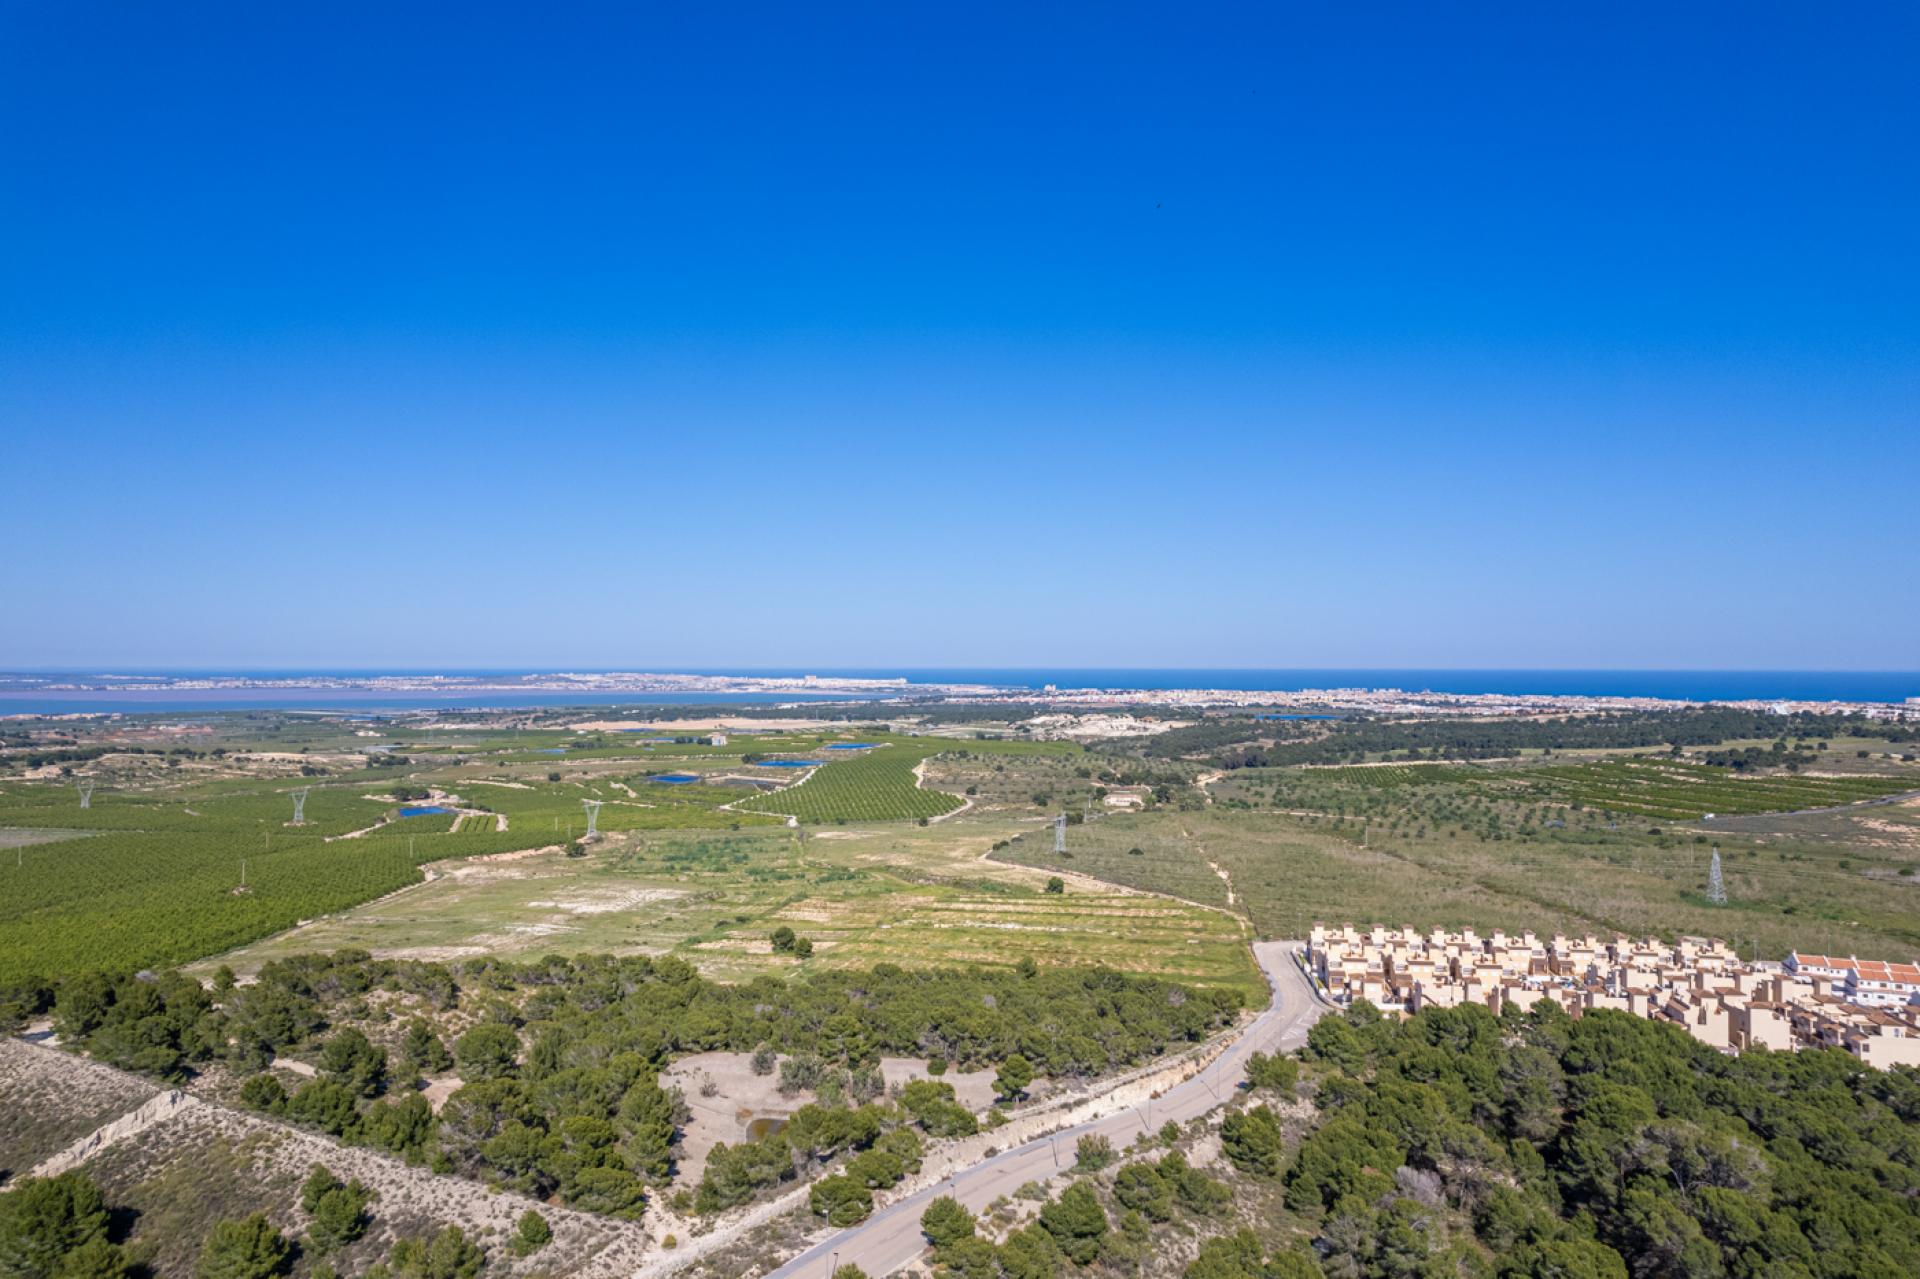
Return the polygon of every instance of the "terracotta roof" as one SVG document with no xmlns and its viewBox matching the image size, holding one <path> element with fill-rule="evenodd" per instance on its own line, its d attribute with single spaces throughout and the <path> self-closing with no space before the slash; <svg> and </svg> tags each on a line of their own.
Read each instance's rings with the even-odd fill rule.
<svg viewBox="0 0 1920 1279">
<path fill-rule="evenodd" d="M 1892 963 L 1881 961 L 1860 961 L 1855 971 L 1859 980 L 1887 981 L 1920 985 L 1920 966 L 1912 964 Z"/>
<path fill-rule="evenodd" d="M 1828 968 L 1845 971 L 1853 969 L 1857 963 L 1850 958 L 1797 952 L 1791 954 L 1790 958 L 1796 968 L 1814 967 L 1819 968 Z"/>
</svg>

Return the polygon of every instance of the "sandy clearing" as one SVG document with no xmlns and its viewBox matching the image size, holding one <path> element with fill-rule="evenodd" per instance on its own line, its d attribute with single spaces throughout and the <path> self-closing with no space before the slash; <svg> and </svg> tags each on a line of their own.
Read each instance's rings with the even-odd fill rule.
<svg viewBox="0 0 1920 1279">
<path fill-rule="evenodd" d="M 481 956 L 490 953 L 487 947 L 475 945 L 450 945 L 391 948 L 382 949 L 380 956 L 387 959 L 433 962 L 444 962 Z"/>
<path fill-rule="evenodd" d="M 772 951 L 770 941 L 764 938 L 726 937 L 697 943 L 693 949 L 704 951 L 717 951 L 734 953 L 770 955 Z"/>
<path fill-rule="evenodd" d="M 577 915 L 592 915 L 618 912 L 654 902 L 678 899 L 688 895 L 688 891 L 681 889 L 656 888 L 615 891 L 611 893 L 591 894 L 560 899 L 528 901 L 527 905 L 532 908 L 555 909 Z"/>
<path fill-rule="evenodd" d="M 797 903 L 783 908 L 775 913 L 775 917 L 785 921 L 829 924 L 846 917 L 850 912 L 850 903 Z"/>
<path fill-rule="evenodd" d="M 461 860 L 463 865 L 472 865 L 512 862 L 539 856 L 564 852 L 564 846 L 555 844 L 540 847 L 501 853 L 478 855 Z"/>
</svg>

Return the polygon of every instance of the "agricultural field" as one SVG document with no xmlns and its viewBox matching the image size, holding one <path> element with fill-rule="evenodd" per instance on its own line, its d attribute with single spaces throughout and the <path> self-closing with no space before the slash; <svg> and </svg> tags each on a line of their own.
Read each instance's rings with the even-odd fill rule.
<svg viewBox="0 0 1920 1279">
<path fill-rule="evenodd" d="M 1190 786 L 1199 769 L 1179 763 L 1149 762 L 1077 749 L 1043 754 L 962 750 L 931 759 L 923 771 L 929 786 L 959 794 L 973 801 L 974 810 L 1026 815 L 1087 814 L 1105 810 L 1104 797 L 1118 789 L 1134 790 L 1160 802 L 1204 802 L 1204 796 Z"/>
<path fill-rule="evenodd" d="M 559 851 L 439 863 L 429 882 L 220 957 L 242 975 L 277 957 L 358 947 L 384 957 L 450 961 L 485 956 L 608 953 L 675 954 L 718 980 L 880 964 L 927 965 L 1097 964 L 1206 985 L 1231 985 L 1257 1004 L 1264 990 L 1244 942 L 1245 928 L 1227 914 L 1077 880 L 1059 894 L 1045 892 L 1045 877 L 981 860 L 994 843 L 1018 835 L 1016 824 L 962 820 L 925 829 L 895 824 L 852 825 L 821 832 L 766 830 L 619 833 L 574 858 Z M 774 953 L 768 935 L 785 925 L 812 943 L 808 958 Z M 210 973 L 216 962 L 207 959 L 188 971 Z"/>
<path fill-rule="evenodd" d="M 785 828 L 793 819 L 812 825 L 937 817 L 964 806 L 962 797 L 920 787 L 914 767 L 940 751 L 967 750 L 952 739 L 786 732 L 738 735 L 726 746 L 620 740 L 622 734 L 451 734 L 420 751 L 421 732 L 382 734 L 379 742 L 414 754 L 346 755 L 339 727 L 246 716 L 227 723 L 222 736 L 196 740 L 191 754 L 137 758 L 188 762 L 141 772 L 117 767 L 118 755 L 77 760 L 70 777 L 0 782 L 0 832 L 9 891 L 0 896 L 0 983 L 88 968 L 160 968 L 214 955 L 421 883 L 423 867 L 444 860 L 567 846 L 585 833 L 587 800 L 598 804 L 597 827 L 608 838 L 636 832 L 727 832 Z M 1042 758 L 1077 750 L 1069 745 L 977 743 L 1009 758 Z M 293 790 L 310 787 L 302 824 L 293 825 Z M 817 769 L 788 769 L 769 760 L 824 758 Z M 828 751 L 853 739 L 880 743 L 868 751 Z M 81 809 L 77 782 L 96 783 L 90 806 Z M 260 739 L 276 749 L 242 754 L 240 742 Z M 567 741 L 569 746 L 526 749 L 526 739 Z"/>
<path fill-rule="evenodd" d="M 599 826 L 605 830 L 712 828 L 778 824 L 776 819 L 720 811 L 738 793 L 718 788 L 636 788 L 624 793 L 604 782 L 470 786 L 471 804 L 437 789 L 417 806 L 451 810 L 403 818 L 405 803 L 382 793 L 391 783 L 355 777 L 353 785 L 314 785 L 306 802 L 304 824 L 293 826 L 292 782 L 237 780 L 198 782 L 167 791 L 99 789 L 84 810 L 73 787 L 20 782 L 0 787 L 0 831 L 7 831 L 11 857 L 0 858 L 0 982 L 88 969 L 163 967 L 213 954 L 420 882 L 422 866 L 444 858 L 506 852 L 565 842 L 584 830 L 583 798 L 603 800 Z M 43 832 L 72 834 L 53 843 Z"/>
<path fill-rule="evenodd" d="M 1300 770 L 1324 781 L 1371 787 L 1388 788 L 1436 784 L 1471 778 L 1474 770 L 1440 765 L 1400 764 L 1380 764 L 1361 766 L 1329 766 Z"/>
<path fill-rule="evenodd" d="M 1468 802 L 1505 809 L 1536 825 L 1554 822 L 1562 826 L 1604 826 L 1623 816 L 1689 822 L 1724 816 L 1791 812 L 1878 801 L 1920 790 L 1920 770 L 1890 766 L 1883 772 L 1834 775 L 1777 771 L 1756 775 L 1664 757 L 1641 755 L 1583 762 L 1522 766 L 1467 766 L 1408 764 L 1237 770 L 1219 779 L 1211 789 L 1216 799 L 1234 805 L 1344 814 L 1413 807 L 1431 810 L 1439 820 L 1447 820 L 1449 803 Z"/>
<path fill-rule="evenodd" d="M 949 814 L 965 805 L 964 797 L 921 786 L 917 769 L 937 754 L 962 750 L 987 756 L 1037 757 L 1078 755 L 1080 749 L 1068 743 L 1043 743 L 976 741 L 960 746 L 946 738 L 879 737 L 868 739 L 877 743 L 872 749 L 840 752 L 852 758 L 829 760 L 796 785 L 741 806 L 751 811 L 795 816 L 804 823 L 927 820 Z"/>
<path fill-rule="evenodd" d="M 1589 764 L 1531 768 L 1522 774 L 1559 800 L 1578 807 L 1678 821 L 1692 821 L 1719 814 L 1740 815 L 1794 811 L 1846 805 L 1920 789 L 1920 775 L 1858 775 L 1835 777 L 1775 773 L 1760 777 L 1742 777 L 1726 769 L 1653 758 L 1636 758 Z"/>
<path fill-rule="evenodd" d="M 1293 937 L 1314 921 L 1519 928 L 1721 936 L 1775 960 L 1794 948 L 1900 956 L 1920 949 L 1920 800 L 1822 813 L 1728 818 L 1684 827 L 1567 807 L 1517 770 L 1467 770 L 1467 780 L 1439 781 L 1424 767 L 1399 786 L 1337 780 L 1328 769 L 1243 770 L 1214 784 L 1219 800 L 1206 810 L 1113 814 L 1068 830 L 1066 855 L 1054 854 L 1050 832 L 1034 829 L 994 855 L 1021 865 L 1074 871 L 1214 905 L 1232 904 L 1262 936 Z M 1707 862 L 1716 844 L 1722 852 L 1730 903 L 1714 907 L 1704 897 Z"/>
</svg>

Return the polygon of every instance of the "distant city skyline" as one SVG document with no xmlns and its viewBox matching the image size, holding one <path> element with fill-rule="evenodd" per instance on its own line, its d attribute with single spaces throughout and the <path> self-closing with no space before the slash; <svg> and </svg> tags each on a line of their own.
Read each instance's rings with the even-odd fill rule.
<svg viewBox="0 0 1920 1279">
<path fill-rule="evenodd" d="M 1101 12 L 1097 21 L 1021 10 L 463 10 L 461 22 L 417 11 L 13 9 L 0 42 L 0 164 L 0 500 L 12 541 L 0 564 L 0 667 L 397 667 L 1132 666 L 1903 670 L 1920 664 L 1912 479 L 1920 473 L 1920 173 L 1908 158 L 1920 113 L 1910 6 L 1441 10 L 1400 6 Z"/>
</svg>

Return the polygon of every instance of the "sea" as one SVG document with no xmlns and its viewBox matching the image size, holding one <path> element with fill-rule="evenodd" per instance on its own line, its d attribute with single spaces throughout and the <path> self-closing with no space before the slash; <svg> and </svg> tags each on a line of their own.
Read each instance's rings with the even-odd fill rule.
<svg viewBox="0 0 1920 1279">
<path fill-rule="evenodd" d="M 1877 671 L 1329 668 L 1123 668 L 866 667 L 687 670 L 660 673 L 708 675 L 905 679 L 911 684 L 976 684 L 1037 693 L 1050 684 L 1059 690 L 1196 688 L 1282 692 L 1330 688 L 1363 688 L 1471 694 L 1622 696 L 1703 701 L 1789 700 L 1798 701 L 1899 702 L 1920 696 L 1920 671 Z M 466 707 L 509 708 L 556 706 L 767 704 L 846 699 L 844 694 L 742 693 L 656 693 L 517 690 L 509 692 L 435 691 L 412 693 L 343 689 L 45 690 L 51 676 L 97 680 L 95 674 L 40 672 L 0 672 L 0 715 L 89 712 L 168 713 L 270 709 L 334 710 L 368 714 L 384 710 Z M 152 671 L 122 669 L 116 676 L 199 678 L 217 675 L 280 679 L 307 677 L 435 674 L 499 678 L 535 673 L 523 670 L 367 671 L 274 670 Z"/>
</svg>

